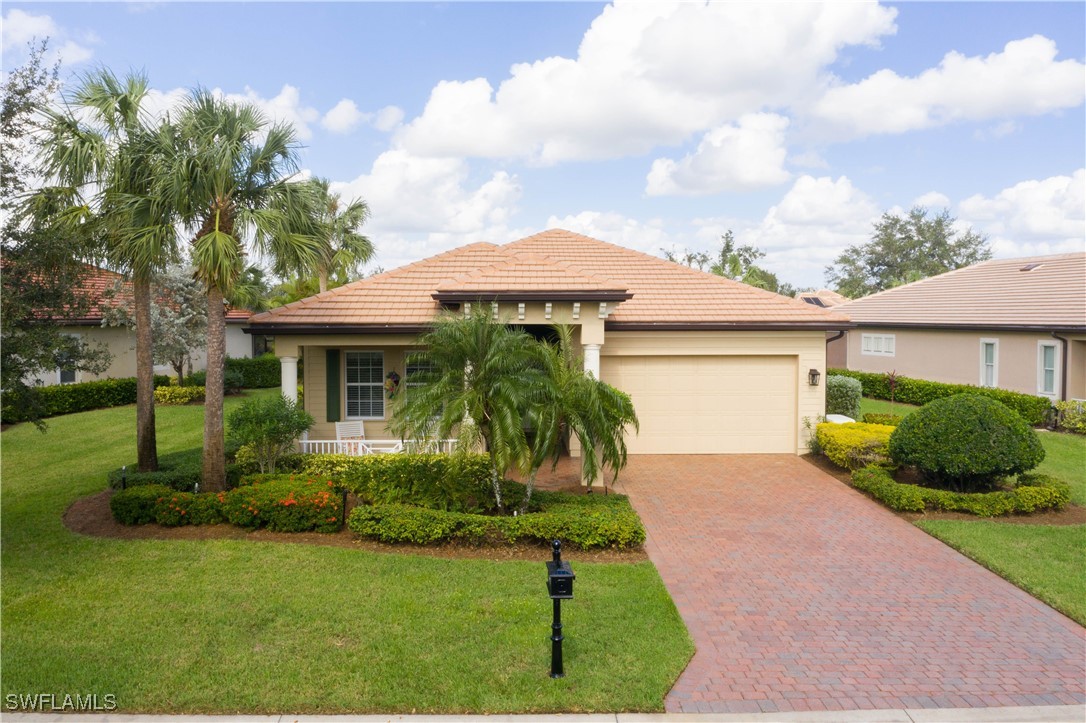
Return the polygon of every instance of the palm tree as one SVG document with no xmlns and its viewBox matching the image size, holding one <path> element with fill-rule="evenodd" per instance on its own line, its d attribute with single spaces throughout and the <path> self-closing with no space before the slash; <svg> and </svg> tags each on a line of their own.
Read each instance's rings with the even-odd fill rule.
<svg viewBox="0 0 1086 723">
<path fill-rule="evenodd" d="M 175 209 L 192 238 L 192 259 L 198 277 L 205 285 L 208 308 L 207 365 L 204 443 L 202 478 L 206 489 L 213 491 L 225 488 L 225 446 L 223 416 L 223 380 L 225 360 L 224 298 L 230 297 L 244 268 L 248 248 L 273 260 L 277 271 L 312 266 L 321 248 L 303 184 L 289 182 L 297 167 L 297 147 L 293 128 L 286 124 L 270 124 L 253 105 L 232 103 L 203 90 L 196 90 L 182 107 L 176 123 L 177 133 L 166 150 L 170 158 L 166 172 L 159 175 L 155 191 L 165 204 Z"/>
<path fill-rule="evenodd" d="M 327 291 L 329 287 L 329 276 L 341 276 L 344 283 L 372 258 L 374 250 L 371 240 L 357 230 L 369 219 L 369 209 L 364 201 L 356 199 L 344 205 L 339 194 L 331 192 L 328 179 L 315 178 L 307 181 L 316 207 L 313 215 L 318 220 L 320 238 L 324 243 L 314 269 L 318 280 L 319 292 Z"/>
<path fill-rule="evenodd" d="M 612 483 L 627 462 L 626 427 L 638 428 L 638 420 L 630 397 L 583 370 L 583 358 L 574 352 L 572 340 L 573 330 L 569 325 L 554 325 L 557 342 L 542 342 L 540 356 L 551 396 L 530 412 L 535 431 L 528 473 L 528 489 L 521 511 L 527 510 L 538 469 L 549 460 L 556 466 L 563 451 L 568 451 L 569 438 L 576 437 L 582 450 L 582 477 L 591 486 L 605 470 L 610 470 Z"/>
<path fill-rule="evenodd" d="M 121 80 L 104 68 L 87 75 L 69 96 L 67 108 L 43 110 L 46 120 L 42 159 L 43 173 L 57 185 L 44 191 L 64 200 L 66 209 L 60 214 L 69 233 L 96 236 L 105 258 L 114 266 L 127 271 L 132 277 L 136 328 L 137 383 L 137 444 L 138 466 L 142 472 L 158 469 L 155 423 L 151 326 L 151 278 L 178 257 L 172 210 L 158 201 L 150 190 L 156 175 L 161 171 L 160 138 L 172 135 L 168 123 L 152 124 L 142 107 L 149 86 L 145 76 L 133 73 Z"/>
<path fill-rule="evenodd" d="M 390 428 L 404 438 L 459 437 L 463 449 L 480 440 L 490 458 L 492 488 L 499 511 L 504 511 L 501 482 L 507 469 L 526 467 L 531 454 L 524 428 L 524 418 L 528 411 L 552 396 L 550 379 L 543 374 L 536 342 L 525 332 L 491 320 L 489 305 L 475 304 L 469 314 L 448 315 L 437 320 L 433 329 L 419 338 L 417 359 L 421 367 L 432 369 L 411 379 L 412 386 L 393 409 Z"/>
</svg>

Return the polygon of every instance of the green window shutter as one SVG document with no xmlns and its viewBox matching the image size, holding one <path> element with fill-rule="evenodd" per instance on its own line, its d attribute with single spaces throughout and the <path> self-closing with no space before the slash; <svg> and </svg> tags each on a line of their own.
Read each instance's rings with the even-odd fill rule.
<svg viewBox="0 0 1086 723">
<path fill-rule="evenodd" d="M 338 349 L 327 349 L 326 354 L 326 421 L 331 422 L 340 421 L 340 403 L 341 395 L 340 372 L 340 353 Z"/>
</svg>

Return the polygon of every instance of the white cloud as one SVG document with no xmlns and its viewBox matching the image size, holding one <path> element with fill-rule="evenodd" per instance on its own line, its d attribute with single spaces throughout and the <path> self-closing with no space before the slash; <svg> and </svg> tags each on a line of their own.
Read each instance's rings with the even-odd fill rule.
<svg viewBox="0 0 1086 723">
<path fill-rule="evenodd" d="M 1003 190 L 991 198 L 978 194 L 962 200 L 958 207 L 960 220 L 973 225 L 979 231 L 989 235 L 993 251 L 996 256 L 1007 257 L 1080 251 L 1086 248 L 1086 170 L 1080 169 L 1070 176 L 1055 176 L 1040 180 L 1023 181 Z"/>
<path fill-rule="evenodd" d="M 98 41 L 94 35 L 88 35 L 79 42 L 71 38 L 71 33 L 57 24 L 50 15 L 35 15 L 19 9 L 11 9 L 2 18 L 0 25 L 0 45 L 5 56 L 10 56 L 20 62 L 25 56 L 28 42 L 50 40 L 50 49 L 46 61 L 50 64 L 58 59 L 68 66 L 84 63 L 93 57 L 93 51 L 87 44 Z"/>
<path fill-rule="evenodd" d="M 894 32 L 895 10 L 874 4 L 838 3 L 793 5 L 783 14 L 778 5 L 758 3 L 649 3 L 618 0 L 597 17 L 583 38 L 576 58 L 552 57 L 512 66 L 509 76 L 495 87 L 486 79 L 440 82 L 433 90 L 424 111 L 397 134 L 397 142 L 416 155 L 442 156 L 521 157 L 542 163 L 612 157 L 647 152 L 657 145 L 682 143 L 692 135 L 756 112 L 809 96 L 826 82 L 825 69 L 846 45 L 875 44 L 880 36 Z"/>
<path fill-rule="evenodd" d="M 918 206 L 931 209 L 938 211 L 945 208 L 949 208 L 951 204 L 950 200 L 946 195 L 936 191 L 930 191 L 920 196 L 913 200 L 912 206 Z"/>
<path fill-rule="evenodd" d="M 655 160 L 647 177 L 646 193 L 651 196 L 666 195 L 701 195 L 732 191 L 754 190 L 786 182 L 791 174 L 783 168 L 786 155 L 785 132 L 789 124 L 788 119 L 777 114 L 746 114 L 734 125 L 722 125 L 706 133 L 695 151 L 677 162 L 666 157 Z"/>
<path fill-rule="evenodd" d="M 830 88 L 813 107 L 813 115 L 835 128 L 837 132 L 855 136 L 912 131 L 960 121 L 977 121 L 1021 115 L 1034 116 L 1081 105 L 1086 97 L 1086 66 L 1074 59 L 1058 61 L 1055 42 L 1039 34 L 1024 39 L 1008 42 L 1001 53 L 970 57 L 954 52 L 947 53 L 937 68 L 927 70 L 915 77 L 903 77 L 888 69 L 881 70 L 858 83 Z"/>
<path fill-rule="evenodd" d="M 352 100 L 344 98 L 325 114 L 321 120 L 321 126 L 335 133 L 346 133 L 355 128 L 365 117 Z"/>
<path fill-rule="evenodd" d="M 391 105 L 382 108 L 373 115 L 372 124 L 375 129 L 384 132 L 388 132 L 393 130 L 402 123 L 404 116 L 404 112 L 401 108 Z"/>
<path fill-rule="evenodd" d="M 795 154 L 789 154 L 788 161 L 792 165 L 803 168 L 821 169 L 825 169 L 829 168 L 829 164 L 821 154 L 813 150 Z"/>
<path fill-rule="evenodd" d="M 972 136 L 977 140 L 984 141 L 999 139 L 1016 133 L 1022 129 L 1022 125 L 1016 121 L 1010 120 L 1006 120 L 985 128 L 977 129 Z"/>
<path fill-rule="evenodd" d="M 247 86 L 243 93 L 226 93 L 217 88 L 213 91 L 231 101 L 251 103 L 262 110 L 272 122 L 287 122 L 292 124 L 300 140 L 310 140 L 313 134 L 310 124 L 319 120 L 320 114 L 317 109 L 302 104 L 299 89 L 286 83 L 277 95 L 271 98 L 265 98 Z"/>
<path fill-rule="evenodd" d="M 546 228 L 560 228 L 654 255 L 659 255 L 661 248 L 672 246 L 674 241 L 659 219 L 654 219 L 644 222 L 613 212 L 584 211 L 577 214 L 560 217 L 551 215 L 546 223 Z"/>
</svg>

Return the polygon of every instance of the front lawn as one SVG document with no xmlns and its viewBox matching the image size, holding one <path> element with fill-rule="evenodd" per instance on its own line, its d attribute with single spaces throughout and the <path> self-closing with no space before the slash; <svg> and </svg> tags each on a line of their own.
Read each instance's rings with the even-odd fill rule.
<svg viewBox="0 0 1086 723">
<path fill-rule="evenodd" d="M 81 537 L 65 529 L 60 518 L 71 501 L 102 489 L 107 471 L 134 459 L 134 407 L 124 407 L 53 418 L 47 435 L 23 424 L 4 431 L 0 523 L 4 694 L 37 692 L 114 694 L 121 712 L 236 713 L 659 711 L 666 693 L 693 653 L 692 643 L 652 564 L 576 563 L 576 599 L 564 604 L 566 679 L 548 678 L 551 601 L 545 595 L 543 562 L 499 562 L 371 553 L 357 550 L 240 540 L 128 541 Z M 201 443 L 202 406 L 158 408 L 160 453 L 189 449 Z"/>
<path fill-rule="evenodd" d="M 864 414 L 894 414 L 903 417 L 907 416 L 919 408 L 918 406 L 905 404 L 897 402 L 892 405 L 889 401 L 864 397 L 861 400 L 861 421 Z"/>
</svg>

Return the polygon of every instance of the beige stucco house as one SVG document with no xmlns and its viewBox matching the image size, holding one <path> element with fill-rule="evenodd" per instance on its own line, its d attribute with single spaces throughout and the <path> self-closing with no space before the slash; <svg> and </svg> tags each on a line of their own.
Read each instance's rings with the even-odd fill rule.
<svg viewBox="0 0 1086 723">
<path fill-rule="evenodd" d="M 111 271 L 93 268 L 84 279 L 82 291 L 89 300 L 85 315 L 56 320 L 63 333 L 83 339 L 91 344 L 104 346 L 111 354 L 110 366 L 100 374 L 61 368 L 48 372 L 31 381 L 41 385 L 66 384 L 108 378 L 127 378 L 136 376 L 135 332 L 123 327 L 102 327 L 103 311 L 100 305 L 106 291 L 113 288 L 118 281 L 125 283 L 121 275 Z M 228 309 L 226 317 L 227 326 L 226 343 L 227 355 L 236 358 L 253 357 L 253 339 L 242 331 L 251 312 L 241 309 Z M 206 369 L 205 350 L 197 349 L 192 354 L 193 370 Z M 155 372 L 159 374 L 174 374 L 171 366 L 155 366 Z"/>
<path fill-rule="evenodd" d="M 304 404 L 317 421 L 311 439 L 335 439 L 334 422 L 363 419 L 367 438 L 387 438 L 388 407 L 383 382 L 393 370 L 409 385 L 413 369 L 404 358 L 440 312 L 463 313 L 471 304 L 484 304 L 500 320 L 530 328 L 558 323 L 572 324 L 589 372 L 630 394 L 640 419 L 640 433 L 627 442 L 632 454 L 802 453 L 806 450 L 803 419 L 824 414 L 824 384 L 811 382 L 811 369 L 824 379 L 826 331 L 847 327 L 845 316 L 572 232 L 551 230 L 504 245 L 475 243 L 251 317 L 249 332 L 275 335 L 275 352 L 281 360 L 284 394 L 296 396 L 298 359 L 304 360 Z"/>
<path fill-rule="evenodd" d="M 1057 399 L 1086 399 L 1086 252 L 1058 255 L 988 261 L 839 305 L 834 310 L 849 316 L 856 326 L 828 344 L 831 363 L 870 373 L 895 370 L 904 376 L 935 381 L 995 387 Z"/>
</svg>

